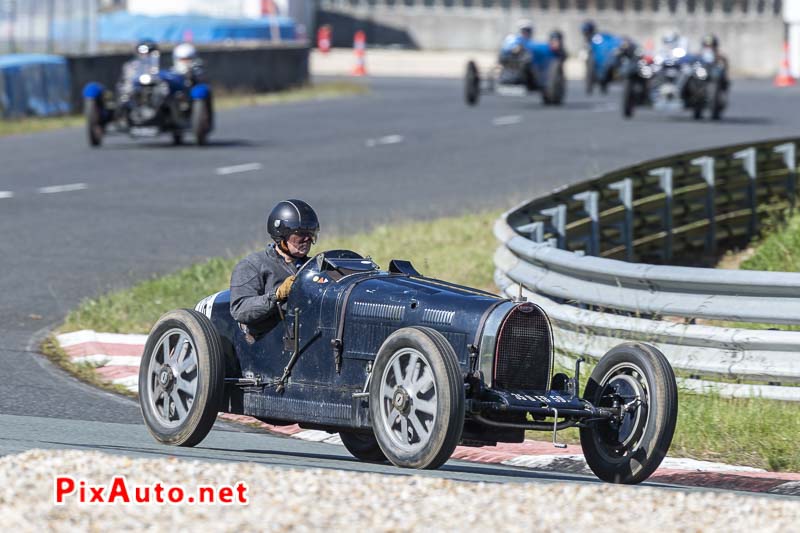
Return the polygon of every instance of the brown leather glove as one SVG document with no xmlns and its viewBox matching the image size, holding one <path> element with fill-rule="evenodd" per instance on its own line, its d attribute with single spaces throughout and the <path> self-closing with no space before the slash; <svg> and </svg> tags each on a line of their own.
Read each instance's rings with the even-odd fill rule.
<svg viewBox="0 0 800 533">
<path fill-rule="evenodd" d="M 293 283 L 295 279 L 295 275 L 293 275 L 286 278 L 282 283 L 276 290 L 275 294 L 278 301 L 283 301 L 287 299 L 291 289 Z"/>
</svg>

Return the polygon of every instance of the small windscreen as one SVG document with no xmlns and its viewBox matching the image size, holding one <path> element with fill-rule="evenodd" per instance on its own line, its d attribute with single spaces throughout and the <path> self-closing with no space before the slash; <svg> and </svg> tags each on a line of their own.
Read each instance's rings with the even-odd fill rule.
<svg viewBox="0 0 800 533">
<path fill-rule="evenodd" d="M 347 275 L 362 272 L 377 271 L 380 267 L 370 259 L 348 250 L 334 250 L 320 254 L 317 258 L 319 271 L 328 273 L 333 280 L 337 280 Z"/>
</svg>

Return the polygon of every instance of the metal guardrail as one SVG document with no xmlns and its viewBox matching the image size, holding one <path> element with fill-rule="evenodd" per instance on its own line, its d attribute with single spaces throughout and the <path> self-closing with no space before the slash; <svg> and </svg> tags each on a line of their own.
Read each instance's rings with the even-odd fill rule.
<svg viewBox="0 0 800 533">
<path fill-rule="evenodd" d="M 800 385 L 800 370 L 800 332 L 744 329 L 692 324 L 695 319 L 776 324 L 800 324 L 800 273 L 733 271 L 669 265 L 688 258 L 713 257 L 717 251 L 752 238 L 764 222 L 794 207 L 798 179 L 796 155 L 797 139 L 785 139 L 681 154 L 628 167 L 535 199 L 505 214 L 495 223 L 494 233 L 502 245 L 495 254 L 496 282 L 508 295 L 520 292 L 543 307 L 552 317 L 559 346 L 566 352 L 599 357 L 621 338 L 647 340 L 659 346 L 677 370 L 689 375 L 683 385 L 698 391 L 713 387 L 722 394 L 800 401 Z M 706 378 L 726 378 L 736 383 L 712 383 Z"/>
</svg>

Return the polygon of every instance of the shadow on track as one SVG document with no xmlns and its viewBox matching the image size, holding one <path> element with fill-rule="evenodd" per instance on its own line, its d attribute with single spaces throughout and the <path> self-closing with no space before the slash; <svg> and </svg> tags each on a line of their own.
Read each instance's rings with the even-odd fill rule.
<svg viewBox="0 0 800 533">
<path fill-rule="evenodd" d="M 106 144 L 99 150 L 121 150 L 153 148 L 160 149 L 169 149 L 178 150 L 195 149 L 202 150 L 224 148 L 263 148 L 267 146 L 267 143 L 253 141 L 245 139 L 209 139 L 206 145 L 200 146 L 188 139 L 181 144 L 176 145 L 166 138 L 162 140 L 152 140 L 146 141 L 131 139 L 130 142 Z"/>
</svg>

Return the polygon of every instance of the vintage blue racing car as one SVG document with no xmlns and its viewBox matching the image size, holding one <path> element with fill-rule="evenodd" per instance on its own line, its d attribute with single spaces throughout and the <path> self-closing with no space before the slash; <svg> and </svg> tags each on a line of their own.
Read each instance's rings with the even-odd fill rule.
<svg viewBox="0 0 800 533">
<path fill-rule="evenodd" d="M 520 94 L 539 92 L 545 105 L 562 105 L 566 90 L 564 71 L 564 63 L 566 56 L 561 32 L 553 31 L 546 42 L 535 41 L 519 35 L 509 35 L 503 43 L 499 55 L 498 64 L 483 77 L 475 62 L 470 60 L 467 65 L 465 79 L 465 100 L 468 105 L 473 106 L 478 104 L 481 93 Z"/>
<path fill-rule="evenodd" d="M 526 430 L 550 431 L 557 447 L 556 431 L 570 427 L 580 427 L 581 444 L 589 466 L 603 480 L 619 483 L 640 483 L 656 469 L 669 449 L 676 423 L 677 389 L 672 369 L 664 356 L 652 345 L 624 342 L 608 352 L 595 367 L 581 396 L 579 392 L 579 358 L 573 377 L 554 372 L 554 350 L 551 323 L 541 307 L 423 276 L 407 261 L 392 260 L 387 271 L 354 252 L 338 250 L 319 254 L 300 269 L 279 321 L 263 331 L 246 330 L 231 318 L 228 290 L 207 297 L 194 308 L 168 312 L 153 326 L 147 341 L 139 373 L 139 398 L 146 426 L 158 442 L 189 447 L 200 443 L 212 427 L 219 411 L 248 415 L 276 425 L 299 423 L 301 427 L 339 433 L 346 448 L 358 459 L 413 468 L 437 468 L 449 458 L 457 445 L 478 446 L 522 441 Z"/>
<path fill-rule="evenodd" d="M 214 118 L 211 88 L 205 83 L 195 83 L 191 78 L 169 70 L 159 69 L 156 56 L 152 62 L 147 59 L 128 63 L 124 78 L 113 92 L 97 82 L 90 82 L 83 89 L 84 109 L 87 125 L 89 146 L 99 146 L 105 134 L 112 132 L 126 133 L 133 137 L 154 137 L 162 133 L 170 133 L 175 144 L 181 144 L 185 133 L 192 132 L 198 145 L 205 145 L 214 125 Z"/>
<path fill-rule="evenodd" d="M 588 40 L 585 81 L 587 94 L 591 94 L 597 84 L 604 95 L 607 91 L 609 84 L 613 81 L 621 79 L 620 68 L 625 57 L 631 57 L 638 46 L 628 38 L 607 33 L 593 33 Z"/>
</svg>

